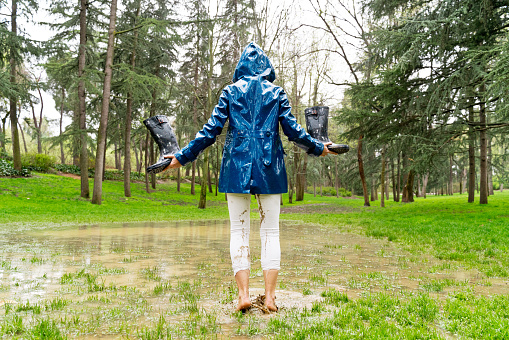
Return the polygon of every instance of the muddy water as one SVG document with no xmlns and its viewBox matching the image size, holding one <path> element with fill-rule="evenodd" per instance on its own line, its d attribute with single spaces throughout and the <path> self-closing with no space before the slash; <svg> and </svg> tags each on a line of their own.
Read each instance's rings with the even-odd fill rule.
<svg viewBox="0 0 509 340">
<path fill-rule="evenodd" d="M 204 327 L 228 336 L 236 336 L 239 331 L 238 321 L 233 313 L 236 293 L 232 275 L 229 253 L 229 223 L 222 221 L 200 222 L 142 223 L 99 225 L 84 225 L 56 230 L 43 230 L 3 235 L 0 253 L 0 308 L 0 318 L 7 318 L 7 305 L 15 309 L 23 306 L 27 309 L 25 321 L 34 319 L 39 314 L 27 308 L 27 303 L 40 307 L 52 317 L 75 321 L 64 323 L 69 336 L 80 338 L 95 336 L 114 338 L 131 335 L 145 325 L 152 327 L 162 315 L 166 323 L 176 325 L 172 332 L 174 336 L 193 336 L 192 328 Z M 499 279 L 487 279 L 476 270 L 466 269 L 456 263 L 439 261 L 430 257 L 406 253 L 391 242 L 340 232 L 333 228 L 297 225 L 293 222 L 282 222 L 281 229 L 282 267 L 276 294 L 281 313 L 308 308 L 321 299 L 320 293 L 327 289 L 344 290 L 351 300 L 366 292 L 385 291 L 429 291 L 444 298 L 449 291 L 467 288 L 473 289 L 478 294 L 509 293 L 509 282 Z M 260 266 L 260 249 L 259 224 L 252 222 L 251 239 L 251 297 L 263 294 L 263 278 Z M 65 301 L 64 306 L 51 307 L 53 301 Z M 253 314 L 262 313 L 252 309 Z"/>
</svg>

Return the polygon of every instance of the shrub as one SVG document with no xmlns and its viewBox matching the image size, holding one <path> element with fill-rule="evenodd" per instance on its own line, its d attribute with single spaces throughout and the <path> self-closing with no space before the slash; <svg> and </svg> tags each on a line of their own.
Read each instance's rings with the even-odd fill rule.
<svg viewBox="0 0 509 340">
<path fill-rule="evenodd" d="M 21 171 L 17 171 L 13 166 L 13 162 L 4 159 L 0 159 L 0 177 L 9 177 L 14 176 L 25 177 L 29 177 L 30 175 L 30 170 L 26 168 L 23 167 Z"/>
<path fill-rule="evenodd" d="M 336 196 L 336 191 L 334 187 L 322 187 L 322 194 L 325 196 Z M 349 191 L 344 188 L 339 188 L 339 195 L 343 197 L 350 197 L 351 195 L 351 191 Z M 306 192 L 312 194 L 313 192 L 313 188 L 312 186 L 308 186 Z M 316 186 L 316 192 L 319 196 L 320 192 L 320 188 Z"/>
<path fill-rule="evenodd" d="M 13 160 L 13 156 L 12 158 L 5 150 L 0 150 L 0 159 L 3 159 L 8 161 L 12 161 Z"/>
<path fill-rule="evenodd" d="M 108 170 L 106 171 L 105 172 L 104 179 L 107 180 L 116 180 L 123 181 L 124 179 L 124 171 L 122 170 Z M 145 177 L 143 173 L 139 173 L 137 172 L 131 171 L 130 176 L 130 180 L 133 181 L 144 181 Z"/>
<path fill-rule="evenodd" d="M 64 173 L 68 173 L 76 175 L 80 175 L 80 167 L 75 165 L 61 164 L 55 164 L 54 167 L 57 171 L 60 171 Z"/>
<path fill-rule="evenodd" d="M 55 165 L 55 157 L 43 154 L 24 154 L 21 158 L 22 166 L 23 166 L 32 171 L 44 172 L 48 172 L 49 169 Z"/>
<path fill-rule="evenodd" d="M 58 171 L 60 171 L 64 173 L 68 173 L 76 175 L 80 175 L 81 173 L 80 167 L 75 165 L 61 164 L 55 164 L 54 168 Z M 124 181 L 124 171 L 120 170 L 105 170 L 104 180 L 115 180 Z M 131 181 L 144 181 L 145 177 L 144 173 L 140 173 L 132 171 L 130 177 Z M 93 178 L 95 174 L 95 169 L 89 167 L 88 176 L 91 178 Z"/>
</svg>

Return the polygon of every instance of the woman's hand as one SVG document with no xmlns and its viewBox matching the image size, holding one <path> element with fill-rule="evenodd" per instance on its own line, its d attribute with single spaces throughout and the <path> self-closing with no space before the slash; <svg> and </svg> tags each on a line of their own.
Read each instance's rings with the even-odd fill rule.
<svg viewBox="0 0 509 340">
<path fill-rule="evenodd" d="M 174 169 L 179 168 L 182 166 L 181 164 L 174 155 L 168 155 L 163 157 L 166 159 L 168 159 L 172 158 L 172 160 L 169 166 L 164 169 L 163 171 L 166 171 L 170 169 Z"/>
<path fill-rule="evenodd" d="M 323 157 L 327 155 L 328 154 L 336 155 L 337 153 L 331 151 L 327 148 L 327 144 L 328 145 L 334 144 L 332 142 L 328 142 L 324 144 L 324 148 L 322 153 L 321 156 Z"/>
</svg>

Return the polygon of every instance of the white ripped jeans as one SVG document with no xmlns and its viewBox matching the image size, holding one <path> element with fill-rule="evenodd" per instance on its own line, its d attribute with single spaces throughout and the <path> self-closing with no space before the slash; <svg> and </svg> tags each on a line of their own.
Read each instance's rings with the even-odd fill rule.
<svg viewBox="0 0 509 340">
<path fill-rule="evenodd" d="M 251 194 L 242 194 L 228 193 L 227 195 L 231 229 L 230 248 L 230 253 L 234 275 L 241 270 L 250 270 L 250 265 L 249 235 L 250 233 L 250 210 Z M 274 269 L 279 270 L 281 255 L 279 237 L 280 194 L 256 194 L 260 215 L 261 261 L 262 270 Z"/>
</svg>

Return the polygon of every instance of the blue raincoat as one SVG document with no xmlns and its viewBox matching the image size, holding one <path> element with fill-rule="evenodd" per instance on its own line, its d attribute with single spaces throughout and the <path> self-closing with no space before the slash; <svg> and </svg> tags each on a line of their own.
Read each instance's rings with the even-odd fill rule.
<svg viewBox="0 0 509 340">
<path fill-rule="evenodd" d="M 297 122 L 292 114 L 287 96 L 283 89 L 271 83 L 276 79 L 274 69 L 270 61 L 261 48 L 254 43 L 250 43 L 243 51 L 233 76 L 233 84 L 224 88 L 217 104 L 208 121 L 189 144 L 174 155 L 183 166 L 195 160 L 204 149 L 214 143 L 229 118 L 229 124 L 224 146 L 219 183 L 219 191 L 227 193 L 274 194 L 287 193 L 287 180 L 282 143 L 279 134 L 279 123 L 286 137 L 311 155 L 320 156 L 324 148 L 323 144 L 310 136 Z"/>
</svg>

